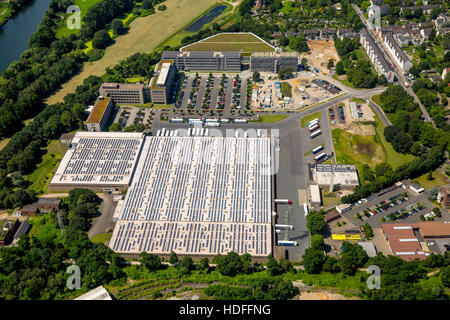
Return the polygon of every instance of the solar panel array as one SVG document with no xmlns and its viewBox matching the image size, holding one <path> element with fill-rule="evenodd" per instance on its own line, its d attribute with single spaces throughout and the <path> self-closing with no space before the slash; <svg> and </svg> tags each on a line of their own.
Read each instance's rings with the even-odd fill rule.
<svg viewBox="0 0 450 320">
<path fill-rule="evenodd" d="M 73 147 L 67 151 L 52 181 L 52 184 L 73 184 L 126 185 L 129 183 L 133 170 L 138 159 L 139 153 L 142 146 L 143 138 L 140 138 L 117 134 L 116 137 L 112 136 L 94 135 L 91 137 L 80 137 L 72 142 Z"/>
<path fill-rule="evenodd" d="M 120 212 L 119 219 L 110 242 L 111 249 L 121 253 L 138 253 L 142 251 L 154 253 L 171 253 L 213 255 L 233 251 L 242 254 L 247 252 L 255 256 L 266 256 L 270 253 L 271 243 L 271 193 L 270 158 L 270 140 L 266 138 L 179 137 L 156 137 L 146 137 L 136 172 Z"/>
</svg>

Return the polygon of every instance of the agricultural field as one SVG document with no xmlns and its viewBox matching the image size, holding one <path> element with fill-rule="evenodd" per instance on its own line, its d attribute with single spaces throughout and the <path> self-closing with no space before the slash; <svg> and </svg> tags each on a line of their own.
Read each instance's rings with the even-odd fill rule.
<svg viewBox="0 0 450 320">
<path fill-rule="evenodd" d="M 225 33 L 221 33 L 182 48 L 182 51 L 240 51 L 248 53 L 259 52 L 274 52 L 276 49 L 264 41 L 249 33 L 239 34 Z"/>
<path fill-rule="evenodd" d="M 163 3 L 167 6 L 167 10 L 163 11 L 157 10 L 155 14 L 145 17 L 138 18 L 131 22 L 129 32 L 126 34 L 117 38 L 114 44 L 107 48 L 102 59 L 92 62 L 85 63 L 81 72 L 62 85 L 62 88 L 52 96 L 47 99 L 46 103 L 51 104 L 61 102 L 66 94 L 75 92 L 76 87 L 82 84 L 84 79 L 92 75 L 100 76 L 104 74 L 107 67 L 111 67 L 115 65 L 120 61 L 136 53 L 141 52 L 147 53 L 150 52 L 171 35 L 185 25 L 185 21 L 190 21 L 208 8 L 216 1 L 212 0 L 198 0 L 194 2 L 187 0 L 167 0 Z"/>
</svg>

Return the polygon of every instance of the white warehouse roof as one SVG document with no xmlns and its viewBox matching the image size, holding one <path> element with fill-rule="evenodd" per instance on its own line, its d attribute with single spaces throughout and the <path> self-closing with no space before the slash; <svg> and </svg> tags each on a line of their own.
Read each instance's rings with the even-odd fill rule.
<svg viewBox="0 0 450 320">
<path fill-rule="evenodd" d="M 167 254 L 173 251 L 179 254 L 208 255 L 225 254 L 233 250 L 239 254 L 248 253 L 254 256 L 267 256 L 271 251 L 271 204 L 272 200 L 270 150 L 270 138 L 170 137 L 151 136 L 146 137 L 136 172 L 121 209 L 109 246 L 116 252 L 137 254 L 143 251 L 158 254 Z"/>
</svg>

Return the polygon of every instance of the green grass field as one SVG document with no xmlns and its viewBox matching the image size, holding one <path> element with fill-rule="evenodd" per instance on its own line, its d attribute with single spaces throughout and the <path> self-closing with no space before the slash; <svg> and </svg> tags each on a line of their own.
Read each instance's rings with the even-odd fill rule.
<svg viewBox="0 0 450 320">
<path fill-rule="evenodd" d="M 395 169 L 403 164 L 407 163 L 413 160 L 415 156 L 408 154 L 402 154 L 395 151 L 391 144 L 387 142 L 384 136 L 384 130 L 385 126 L 382 122 L 380 118 L 374 112 L 375 116 L 376 128 L 376 133 L 378 140 L 382 147 L 384 151 L 385 155 L 385 161 L 391 165 Z"/>
<path fill-rule="evenodd" d="M 272 123 L 280 121 L 287 118 L 289 116 L 285 115 L 272 115 L 268 114 L 270 115 L 261 115 L 259 116 L 259 120 L 255 121 L 249 121 L 252 122 L 268 123 Z"/>
<path fill-rule="evenodd" d="M 211 42 L 207 43 L 199 42 L 194 44 L 188 47 L 184 48 L 183 47 L 183 51 L 233 51 L 254 52 L 272 52 L 275 50 L 268 45 L 264 43 L 247 43 L 243 42 L 231 43 L 222 43 L 218 42 L 216 43 Z"/>
<path fill-rule="evenodd" d="M 321 118 L 321 112 L 316 112 L 301 118 L 300 123 L 301 127 L 303 128 L 307 126 L 308 122 L 309 122 L 314 119 L 317 118 L 320 120 Z"/>
<path fill-rule="evenodd" d="M 280 86 L 281 88 L 281 92 L 284 98 L 285 97 L 292 97 L 292 86 L 287 82 L 281 82 Z"/>
<path fill-rule="evenodd" d="M 48 187 L 48 185 L 54 173 L 66 150 L 66 148 L 59 140 L 55 140 L 50 143 L 46 149 L 48 151 L 43 155 L 41 163 L 38 164 L 34 172 L 27 176 L 24 177 L 31 183 L 30 188 L 35 191 L 39 194 L 45 193 Z"/>
<path fill-rule="evenodd" d="M 94 243 L 105 243 L 106 241 L 110 241 L 112 234 L 110 233 L 107 233 L 103 234 L 98 234 L 94 236 L 89 240 Z"/>
<path fill-rule="evenodd" d="M 212 42 L 216 43 L 217 42 L 256 42 L 261 43 L 260 39 L 254 35 L 250 33 L 220 33 L 218 34 L 213 36 L 209 38 L 202 41 L 202 42 L 207 43 Z"/>
<path fill-rule="evenodd" d="M 276 50 L 266 42 L 259 39 L 255 36 L 248 33 L 242 34 L 218 34 L 208 39 L 197 42 L 184 48 L 183 47 L 183 51 L 233 51 L 254 52 L 273 52 Z"/>
<path fill-rule="evenodd" d="M 365 164 L 367 164 L 372 167 L 379 163 L 383 162 L 385 159 L 385 155 L 381 146 L 378 142 L 375 136 L 364 136 L 352 134 L 342 129 L 333 129 L 332 132 L 333 141 L 335 150 L 337 163 L 342 164 L 355 164 L 358 168 Z"/>
<path fill-rule="evenodd" d="M 327 190 L 321 189 L 321 191 L 322 203 L 323 207 L 327 207 L 328 206 L 339 202 L 340 201 L 340 197 L 337 197 L 337 193 L 335 192 L 331 192 L 330 194 L 329 190 Z"/>
<path fill-rule="evenodd" d="M 419 184 L 426 190 L 447 184 L 447 177 L 437 170 L 436 170 L 432 172 L 433 180 L 429 180 L 427 179 L 428 173 L 426 173 L 422 175 L 415 179 L 413 180 Z"/>
</svg>

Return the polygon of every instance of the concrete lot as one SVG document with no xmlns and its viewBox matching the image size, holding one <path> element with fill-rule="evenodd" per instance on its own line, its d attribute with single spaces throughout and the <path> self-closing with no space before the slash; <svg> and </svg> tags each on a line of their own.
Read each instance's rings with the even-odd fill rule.
<svg viewBox="0 0 450 320">
<path fill-rule="evenodd" d="M 101 215 L 93 220 L 92 226 L 88 232 L 88 237 L 91 238 L 96 235 L 105 233 L 107 228 L 113 229 L 115 224 L 112 220 L 117 204 L 117 202 L 113 201 L 113 195 L 109 193 L 97 194 L 103 200 L 99 208 Z"/>
</svg>

